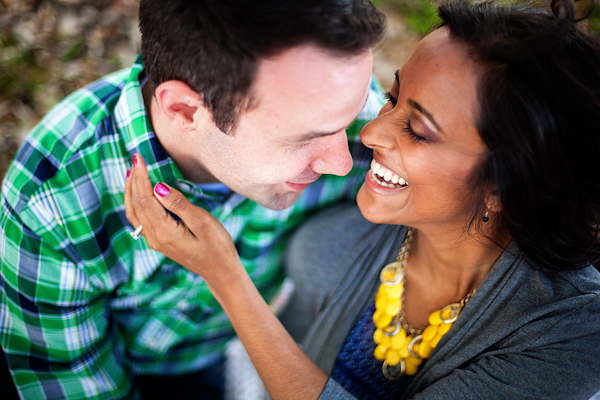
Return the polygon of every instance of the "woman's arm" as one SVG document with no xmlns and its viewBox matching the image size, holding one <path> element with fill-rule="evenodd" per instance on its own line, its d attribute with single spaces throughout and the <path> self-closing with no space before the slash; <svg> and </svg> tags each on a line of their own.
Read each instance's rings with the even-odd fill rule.
<svg viewBox="0 0 600 400">
<path fill-rule="evenodd" d="M 317 399 L 329 379 L 306 355 L 287 332 L 261 296 L 242 265 L 231 237 L 219 222 L 208 212 L 192 204 L 178 191 L 161 183 L 153 190 L 142 156 L 136 155 L 137 160 L 126 182 L 125 201 L 128 219 L 135 228 L 143 224 L 141 235 L 145 237 L 150 247 L 162 253 L 191 271 L 203 277 L 214 295 L 225 311 L 251 359 L 267 390 L 273 399 Z M 174 213 L 181 218 L 181 222 L 175 221 L 164 208 Z"/>
</svg>

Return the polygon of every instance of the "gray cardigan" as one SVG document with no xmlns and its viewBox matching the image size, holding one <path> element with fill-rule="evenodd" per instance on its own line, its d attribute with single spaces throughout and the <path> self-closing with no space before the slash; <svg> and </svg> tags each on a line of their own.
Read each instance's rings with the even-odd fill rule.
<svg viewBox="0 0 600 400">
<path fill-rule="evenodd" d="M 526 263 L 516 245 L 512 243 L 501 255 L 451 329 L 443 338 L 401 398 L 425 399 L 588 399 L 600 390 L 600 274 L 592 266 L 578 271 L 554 273 L 534 268 Z M 339 351 L 349 333 L 372 299 L 378 284 L 378 273 L 387 262 L 394 259 L 406 232 L 406 227 L 371 224 L 363 218 L 355 205 L 342 205 L 320 214 L 302 226 L 291 241 L 287 252 L 286 269 L 297 284 L 297 292 L 283 319 L 296 319 L 291 329 L 296 338 L 303 337 L 302 347 L 324 372 L 331 374 Z M 353 399 L 331 378 L 320 399 Z"/>
</svg>

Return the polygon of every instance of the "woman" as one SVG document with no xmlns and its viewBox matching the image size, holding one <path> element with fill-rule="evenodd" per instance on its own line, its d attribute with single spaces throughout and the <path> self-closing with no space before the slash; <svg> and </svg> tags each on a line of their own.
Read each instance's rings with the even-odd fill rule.
<svg viewBox="0 0 600 400">
<path fill-rule="evenodd" d="M 147 201 L 152 187 L 141 161 L 127 180 L 128 218 L 134 227 L 143 224 L 148 245 L 204 277 L 218 301 L 222 304 L 272 398 L 463 398 L 589 398 L 600 389 L 600 276 L 592 265 L 600 260 L 600 167 L 597 156 L 600 152 L 600 41 L 575 27 L 573 3 L 554 1 L 552 14 L 525 8 L 501 8 L 488 3 L 471 6 L 462 1 L 441 6 L 442 27 L 425 37 L 399 73 L 378 118 L 365 127 L 360 137 L 373 152 L 373 164 L 356 199 L 362 216 L 352 206 L 331 211 L 302 227 L 289 251 L 292 273 L 313 279 L 300 283 L 300 295 L 312 288 L 320 299 L 302 351 L 268 308 L 245 272 L 228 233 L 207 213 L 189 204 L 177 190 L 158 183 L 153 201 Z M 184 222 L 177 224 L 161 207 L 176 213 Z"/>
</svg>

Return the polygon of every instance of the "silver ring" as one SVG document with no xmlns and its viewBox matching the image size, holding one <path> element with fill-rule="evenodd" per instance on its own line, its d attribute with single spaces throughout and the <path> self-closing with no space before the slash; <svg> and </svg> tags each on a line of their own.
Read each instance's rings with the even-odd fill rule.
<svg viewBox="0 0 600 400">
<path fill-rule="evenodd" d="M 382 328 L 382 332 L 384 336 L 388 337 L 392 337 L 398 334 L 402 328 L 401 324 L 400 319 L 397 314 L 396 316 L 394 316 L 392 320 L 386 327 Z"/>
<path fill-rule="evenodd" d="M 380 275 L 380 281 L 384 284 L 388 286 L 395 286 L 403 280 L 403 275 L 404 273 L 401 262 L 396 261 L 391 263 L 387 265 L 381 270 Z M 392 279 L 387 279 L 386 276 L 388 271 L 392 271 L 393 275 Z"/>
<path fill-rule="evenodd" d="M 404 374 L 406 370 L 406 366 L 405 359 L 401 359 L 399 364 L 395 366 L 389 366 L 388 362 L 389 361 L 385 360 L 382 367 L 382 371 L 384 375 L 388 380 L 393 381 L 400 379 Z"/>
<path fill-rule="evenodd" d="M 130 232 L 131 237 L 135 240 L 138 240 L 140 234 L 143 228 L 142 224 L 141 226 L 140 224 L 139 227 L 138 227 L 134 230 L 136 231 Z"/>
<path fill-rule="evenodd" d="M 415 344 L 419 344 L 422 343 L 422 336 L 423 335 L 419 334 L 412 339 L 409 344 L 408 347 L 409 354 L 413 357 L 418 360 L 422 360 L 423 358 L 418 354 L 414 352 L 413 348 Z"/>
</svg>

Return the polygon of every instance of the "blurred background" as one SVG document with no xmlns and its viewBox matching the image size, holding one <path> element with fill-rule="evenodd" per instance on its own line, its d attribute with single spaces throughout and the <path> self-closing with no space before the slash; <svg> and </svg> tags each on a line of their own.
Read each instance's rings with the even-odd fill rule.
<svg viewBox="0 0 600 400">
<path fill-rule="evenodd" d="M 0 183 L 3 178 L 7 167 L 24 137 L 49 109 L 68 94 L 101 76 L 118 69 L 129 67 L 135 59 L 140 48 L 137 24 L 138 0 L 0 0 Z M 435 3 L 427 0 L 372 0 L 388 15 L 388 38 L 375 52 L 374 73 L 386 88 L 390 86 L 395 72 L 403 63 L 419 40 L 437 20 Z M 597 8 L 591 19 L 586 22 L 590 29 L 600 32 L 600 13 Z"/>
</svg>

